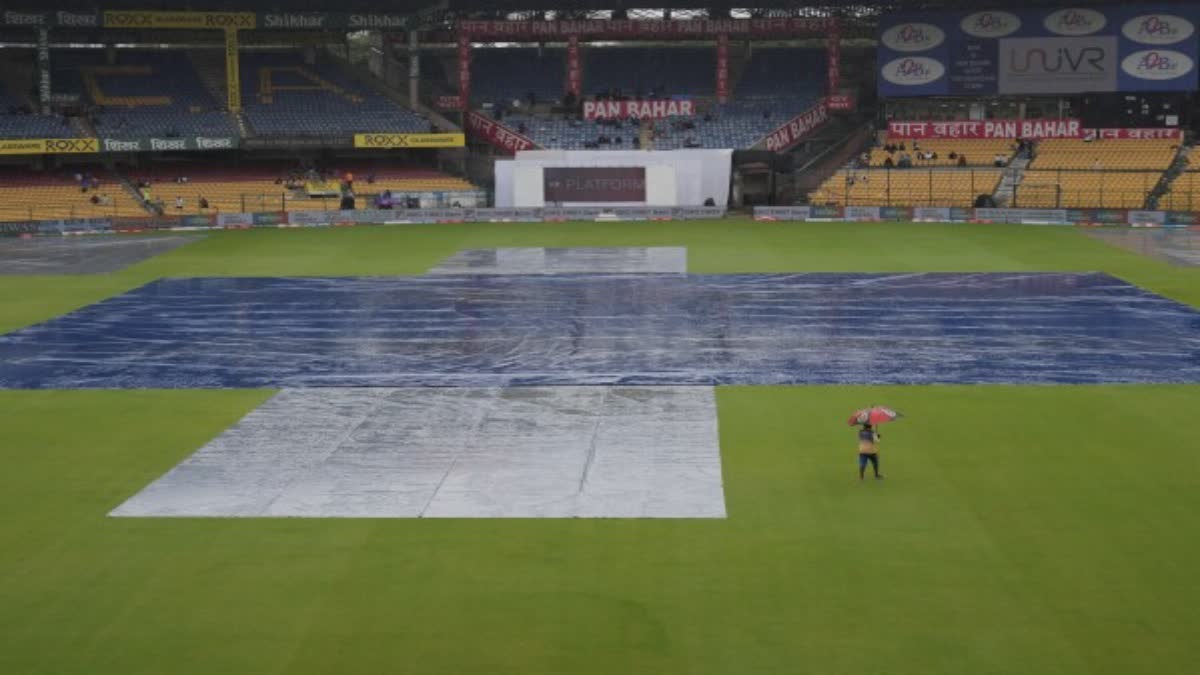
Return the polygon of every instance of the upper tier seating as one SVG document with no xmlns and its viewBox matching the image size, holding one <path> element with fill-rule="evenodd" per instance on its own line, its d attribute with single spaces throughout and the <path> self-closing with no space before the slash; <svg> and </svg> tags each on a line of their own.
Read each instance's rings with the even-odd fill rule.
<svg viewBox="0 0 1200 675">
<path fill-rule="evenodd" d="M 1147 197 L 1162 177 L 1162 173 L 1155 171 L 1124 172 L 1120 171 L 1065 170 L 1059 171 L 1031 170 L 1026 172 L 1015 193 L 1015 206 L 1026 208 L 1124 208 L 1139 209 L 1144 207 Z"/>
<path fill-rule="evenodd" d="M 565 88 L 565 51 L 561 49 L 544 49 L 539 56 L 538 50 L 529 48 L 474 49 L 471 58 L 471 95 L 476 101 L 510 103 L 514 100 L 527 101 L 528 93 L 533 92 L 537 102 L 555 102 L 562 98 Z M 434 62 L 433 58 L 425 58 L 421 63 Z"/>
<path fill-rule="evenodd" d="M 624 96 L 636 98 L 648 97 L 653 93 L 674 96 L 712 96 L 715 88 L 715 51 L 711 48 L 592 47 L 583 51 L 583 86 L 585 97 L 620 89 Z"/>
<path fill-rule="evenodd" d="M 715 92 L 715 49 L 692 47 L 591 47 L 582 49 L 584 98 L 619 90 L 623 97 L 647 97 L 695 98 L 702 114 L 631 125 L 626 120 L 620 128 L 553 115 L 531 113 L 521 107 L 509 111 L 501 121 L 516 130 L 524 125 L 526 135 L 545 148 L 584 149 L 606 135 L 612 142 L 592 149 L 630 149 L 637 138 L 641 147 L 654 149 L 705 148 L 746 148 L 754 145 L 791 118 L 811 107 L 822 94 L 826 61 L 822 50 L 786 48 L 754 49 L 730 103 L 717 104 L 711 100 Z M 481 49 L 473 52 L 472 90 L 476 100 L 510 103 L 514 99 L 523 101 L 530 90 L 540 101 L 560 99 L 565 79 L 565 50 L 520 49 Z M 694 124 L 694 129 L 679 128 L 685 120 Z"/>
<path fill-rule="evenodd" d="M 691 141 L 704 148 L 745 148 L 753 145 L 793 116 L 813 105 L 814 101 L 787 100 L 739 102 L 708 106 L 709 120 L 704 113 L 693 117 L 680 117 L 657 120 L 652 123 L 657 133 L 648 147 L 658 150 L 686 148 Z M 602 135 L 614 140 L 620 138 L 621 142 L 601 145 L 599 149 L 632 149 L 634 138 L 650 138 L 649 132 L 643 134 L 640 126 L 622 122 L 619 128 L 602 125 L 594 121 L 564 119 L 560 116 L 541 116 L 522 114 L 510 114 L 503 119 L 505 124 L 515 129 L 524 124 L 528 136 L 544 147 L 563 149 L 584 149 L 586 144 L 595 142 Z M 676 124 L 689 120 L 696 127 L 690 130 L 675 128 Z"/>
<path fill-rule="evenodd" d="M 241 56 L 241 76 L 244 117 L 256 133 L 264 135 L 321 136 L 379 132 L 404 133 L 430 132 L 430 122 L 417 113 L 399 106 L 380 93 L 353 80 L 336 65 L 326 64 L 306 65 L 297 53 L 248 53 Z"/>
<path fill-rule="evenodd" d="M 1144 170 L 1165 171 L 1175 159 L 1179 145 L 1178 141 L 1169 139 L 1153 140 L 1101 140 L 1087 141 L 1080 139 L 1050 139 L 1037 143 L 1035 157 L 1030 166 L 1031 169 Z"/>
<path fill-rule="evenodd" d="M 59 174 L 37 173 L 25 168 L 7 167 L 0 169 L 0 221 L 9 221 L 121 216 L 120 217 L 148 216 L 147 211 L 123 187 L 117 177 L 99 167 L 71 168 Z M 90 172 L 100 181 L 98 188 L 84 192 L 74 178 L 76 171 L 81 173 Z M 90 200 L 94 195 L 106 203 L 92 204 Z"/>
<path fill-rule="evenodd" d="M 870 167 L 883 167 L 890 156 L 894 166 L 904 152 L 910 155 L 915 167 L 946 167 L 959 166 L 959 157 L 966 157 L 966 166 L 994 166 L 994 160 L 997 155 L 1003 155 L 1007 164 L 1015 152 L 1015 141 L 1003 139 L 930 139 L 918 140 L 889 138 L 886 145 L 903 146 L 905 149 L 889 153 L 882 146 L 870 149 Z M 929 152 L 937 155 L 936 159 L 922 159 L 919 152 Z"/>
<path fill-rule="evenodd" d="M 31 105 L 10 93 L 0 83 L 0 138 L 16 139 L 25 138 L 73 138 L 79 135 L 74 126 L 62 116 L 34 114 Z"/>
<path fill-rule="evenodd" d="M 177 51 L 118 51 L 116 64 L 107 65 L 101 52 L 88 50 L 66 53 L 55 58 L 54 84 L 58 91 L 75 94 L 98 107 L 92 121 L 99 136 L 119 138 L 198 136 L 238 136 L 236 123 L 223 109 L 223 102 L 217 100 L 205 87 L 186 53 Z"/>
<path fill-rule="evenodd" d="M 926 170 L 910 169 L 906 170 L 845 170 L 837 172 L 810 194 L 810 202 L 819 205 L 920 206 L 971 207 L 979 194 L 992 194 L 998 186 L 1002 174 L 1002 170 L 962 170 L 946 169 Z"/>
<path fill-rule="evenodd" d="M 788 48 L 754 48 L 735 87 L 734 96 L 739 99 L 752 98 L 798 97 L 809 99 L 823 94 L 826 75 L 826 59 L 824 50 Z"/>
</svg>

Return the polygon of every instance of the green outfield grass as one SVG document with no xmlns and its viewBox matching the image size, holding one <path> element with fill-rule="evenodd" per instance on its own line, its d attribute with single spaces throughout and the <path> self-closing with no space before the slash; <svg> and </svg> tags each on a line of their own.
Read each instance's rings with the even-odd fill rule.
<svg viewBox="0 0 1200 675">
<path fill-rule="evenodd" d="M 105 514 L 270 396 L 271 391 L 0 391 L 0 675 L 513 674 L 935 674 L 1158 675 L 1195 672 L 1194 639 L 1200 632 L 1199 536 L 1200 466 L 1190 416 L 1200 398 L 1200 385 L 1174 386 L 728 387 L 717 390 L 728 519 L 719 521 L 274 520 L 108 519 Z M 724 223 L 461 225 L 221 233 L 110 277 L 0 277 L 0 331 L 28 325 L 163 276 L 416 274 L 460 248 L 496 246 L 685 245 L 694 272 L 817 271 L 1102 271 L 1200 307 L 1200 273 L 1111 248 L 1068 228 L 969 225 Z M 886 401 L 909 416 L 885 430 L 883 483 L 857 481 L 853 439 L 843 421 L 852 407 Z"/>
</svg>

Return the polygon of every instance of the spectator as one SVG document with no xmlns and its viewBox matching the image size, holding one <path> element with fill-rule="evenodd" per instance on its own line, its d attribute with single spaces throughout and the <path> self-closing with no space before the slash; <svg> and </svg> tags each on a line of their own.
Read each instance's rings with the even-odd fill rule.
<svg viewBox="0 0 1200 675">
<path fill-rule="evenodd" d="M 884 158 L 883 167 L 888 168 L 893 168 L 895 164 L 891 156 Z"/>
<path fill-rule="evenodd" d="M 89 200 L 91 204 L 95 205 L 99 205 L 100 203 L 100 197 L 97 195 L 93 194 Z"/>
<path fill-rule="evenodd" d="M 899 168 L 911 168 L 913 165 L 913 159 L 911 155 L 905 152 L 900 155 L 900 159 L 898 165 Z"/>
<path fill-rule="evenodd" d="M 1006 156 L 998 152 L 994 157 L 993 162 L 995 167 L 1001 167 L 1005 166 L 1006 162 Z"/>
<path fill-rule="evenodd" d="M 374 171 L 368 173 L 367 177 L 367 181 L 368 185 L 373 185 L 376 181 L 376 175 Z"/>
<path fill-rule="evenodd" d="M 967 159 L 965 154 L 958 156 L 957 166 L 962 167 L 967 166 Z"/>
<path fill-rule="evenodd" d="M 182 196 L 177 196 L 175 200 L 175 207 L 177 211 L 182 211 L 184 208 L 184 200 Z"/>
<path fill-rule="evenodd" d="M 952 150 L 947 157 L 951 160 L 955 160 L 958 156 L 956 152 Z"/>
<path fill-rule="evenodd" d="M 199 208 L 203 211 L 204 210 L 208 210 L 210 206 L 208 200 L 203 196 L 199 196 L 198 201 Z"/>
</svg>

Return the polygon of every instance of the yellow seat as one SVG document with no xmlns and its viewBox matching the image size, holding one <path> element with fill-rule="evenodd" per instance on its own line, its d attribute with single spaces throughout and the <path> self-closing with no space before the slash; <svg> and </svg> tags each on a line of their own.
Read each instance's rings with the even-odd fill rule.
<svg viewBox="0 0 1200 675">
<path fill-rule="evenodd" d="M 845 206 L 971 206 L 980 194 L 992 194 L 997 187 L 1002 174 L 1001 170 L 908 169 L 892 170 L 869 169 L 865 170 L 845 170 L 837 172 L 809 195 L 812 204 L 829 204 Z"/>
</svg>

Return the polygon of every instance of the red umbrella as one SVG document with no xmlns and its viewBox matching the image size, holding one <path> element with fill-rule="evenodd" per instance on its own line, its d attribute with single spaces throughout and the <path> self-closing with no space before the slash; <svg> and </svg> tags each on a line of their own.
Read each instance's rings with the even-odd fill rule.
<svg viewBox="0 0 1200 675">
<path fill-rule="evenodd" d="M 878 425 L 884 423 L 894 421 L 903 415 L 899 412 L 884 406 L 871 406 L 873 407 L 862 409 L 857 411 L 849 418 L 848 423 L 849 426 L 864 424 Z"/>
</svg>

